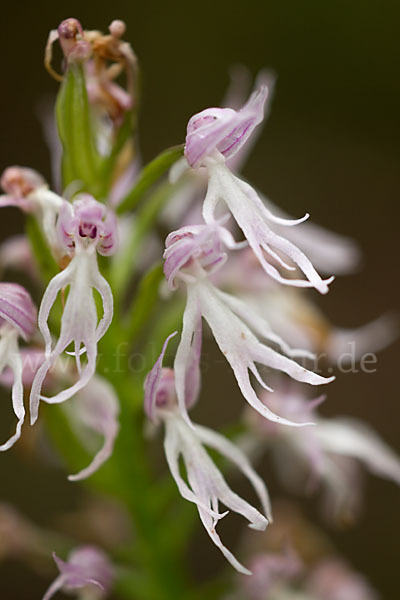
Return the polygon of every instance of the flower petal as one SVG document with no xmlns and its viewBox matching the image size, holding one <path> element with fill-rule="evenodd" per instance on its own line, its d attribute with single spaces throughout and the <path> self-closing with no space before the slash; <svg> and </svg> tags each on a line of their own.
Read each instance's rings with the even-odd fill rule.
<svg viewBox="0 0 400 600">
<path fill-rule="evenodd" d="M 392 449 L 369 427 L 365 424 L 355 419 L 347 418 L 321 419 L 315 429 L 315 433 L 325 451 L 347 456 L 355 458 L 361 461 L 372 473 L 391 480 L 400 485 L 400 459 Z"/>
<path fill-rule="evenodd" d="M 104 443 L 94 457 L 90 465 L 83 469 L 77 474 L 68 476 L 69 481 L 76 481 L 84 479 L 90 476 L 106 462 L 113 452 L 114 443 L 119 431 L 118 415 L 119 411 L 119 404 L 114 389 L 108 381 L 98 376 L 94 376 L 92 380 L 88 384 L 67 407 L 67 414 L 69 414 L 73 425 L 77 425 L 77 432 L 82 424 L 84 428 L 104 436 Z"/>
<path fill-rule="evenodd" d="M 206 427 L 195 425 L 195 431 L 201 441 L 219 452 L 235 464 L 238 468 L 249 480 L 253 486 L 261 502 L 263 509 L 268 521 L 272 522 L 271 505 L 267 489 L 264 482 L 254 469 L 247 457 L 240 448 L 218 433 Z"/>
<path fill-rule="evenodd" d="M 23 397 L 22 370 L 22 362 L 18 347 L 16 336 L 12 336 L 8 342 L 8 351 L 7 362 L 13 373 L 12 396 L 12 403 L 14 412 L 18 420 L 15 434 L 10 437 L 7 441 L 0 446 L 0 451 L 5 451 L 12 447 L 21 435 L 21 431 L 25 416 L 25 411 Z"/>
</svg>

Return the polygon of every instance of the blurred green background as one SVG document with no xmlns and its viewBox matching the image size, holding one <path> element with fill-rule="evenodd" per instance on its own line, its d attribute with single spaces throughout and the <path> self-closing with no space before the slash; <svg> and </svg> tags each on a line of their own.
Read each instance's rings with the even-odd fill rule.
<svg viewBox="0 0 400 600">
<path fill-rule="evenodd" d="M 71 2 L 9 2 L 3 5 L 0 44 L 2 68 L 0 169 L 14 163 L 32 167 L 49 177 L 49 157 L 36 114 L 42 99 L 56 92 L 58 86 L 43 69 L 42 58 L 48 32 L 66 17 L 76 16 L 86 29 L 106 29 L 111 19 L 120 18 L 127 22 L 127 36 L 139 57 L 143 72 L 143 100 L 140 125 L 141 146 L 145 162 L 168 145 L 183 142 L 188 118 L 197 111 L 219 103 L 228 82 L 228 67 L 239 62 L 248 66 L 254 75 L 264 66 L 274 69 L 279 77 L 270 118 L 244 173 L 279 205 L 298 217 L 308 210 L 314 221 L 358 239 L 364 252 L 364 265 L 355 275 L 337 280 L 323 301 L 324 310 L 338 325 L 357 326 L 389 309 L 399 310 L 399 151 L 400 128 L 399 41 L 400 4 L 394 0 L 278 1 L 214 2 L 126 2 L 115 0 L 111 3 Z M 367 482 L 366 507 L 356 527 L 334 535 L 337 545 L 360 571 L 366 573 L 385 600 L 398 598 L 399 492 L 392 484 L 371 478 Z M 350 413 L 368 420 L 392 446 L 399 448 L 399 342 L 379 354 L 377 373 L 340 375 L 329 391 L 326 414 Z M 19 455 L 18 444 L 13 451 L 0 457 L 1 500 L 11 502 L 42 523 L 51 523 L 59 507 L 71 508 L 79 501 L 74 487 L 58 469 L 49 470 Z M 40 598 L 46 584 L 21 566 L 7 562 L 0 566 L 2 600 Z M 22 217 L 15 209 L 2 209 L 0 227 L 2 237 L 22 230 Z M 222 421 L 224 408 L 222 401 L 217 410 Z M 316 503 L 309 503 L 309 514 L 316 512 Z"/>
</svg>

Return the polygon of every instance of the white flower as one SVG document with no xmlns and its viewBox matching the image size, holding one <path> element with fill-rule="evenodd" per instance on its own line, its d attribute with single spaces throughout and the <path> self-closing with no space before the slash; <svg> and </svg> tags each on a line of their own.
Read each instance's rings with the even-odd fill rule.
<svg viewBox="0 0 400 600">
<path fill-rule="evenodd" d="M 243 452 L 220 434 L 199 425 L 188 425 L 182 417 L 178 408 L 174 382 L 174 372 L 170 369 L 162 369 L 162 363 L 170 336 L 165 343 L 161 354 L 145 381 L 145 409 L 148 416 L 154 421 L 163 421 L 165 428 L 164 448 L 168 465 L 182 496 L 187 500 L 196 504 L 202 522 L 209 536 L 233 567 L 243 574 L 251 574 L 223 544 L 216 530 L 217 522 L 228 513 L 219 513 L 219 502 L 247 519 L 251 528 L 263 531 L 271 520 L 269 497 L 264 483 L 254 470 Z M 233 462 L 251 482 L 261 502 L 265 516 L 230 489 L 223 476 L 206 451 L 204 445 L 211 447 Z M 186 376 L 189 406 L 195 401 L 199 387 L 199 364 L 201 345 L 201 330 L 200 335 L 196 334 L 194 344 L 187 367 Z M 179 462 L 181 455 L 185 466 L 187 481 L 181 475 Z"/>
<path fill-rule="evenodd" d="M 76 481 L 84 479 L 90 476 L 102 466 L 112 454 L 114 443 L 119 431 L 118 415 L 119 411 L 119 403 L 114 390 L 110 383 L 102 377 L 95 375 L 84 389 L 80 391 L 74 399 L 66 405 L 65 409 L 73 427 L 84 446 L 91 448 L 91 434 L 104 436 L 104 442 L 89 465 L 78 473 L 67 478 L 71 481 Z"/>
<path fill-rule="evenodd" d="M 205 168 L 208 176 L 208 187 L 203 206 L 203 217 L 206 223 L 211 224 L 215 222 L 217 209 L 221 202 L 226 206 L 234 218 L 264 270 L 272 277 L 281 283 L 301 287 L 314 287 L 322 293 L 328 292 L 328 284 L 334 279 L 322 280 L 310 261 L 300 249 L 287 239 L 279 235 L 270 228 L 270 223 L 286 226 L 297 225 L 309 217 L 291 221 L 274 216 L 253 188 L 231 172 L 226 162 L 241 150 L 255 128 L 263 119 L 263 109 L 270 90 L 263 84 L 257 92 L 253 93 L 247 103 L 239 110 L 214 108 L 205 110 L 193 116 L 188 122 L 185 150 L 185 156 L 190 166 L 195 169 Z M 307 279 L 284 278 L 273 262 L 290 271 L 294 271 L 296 266 L 301 270 Z"/>
<path fill-rule="evenodd" d="M 233 255 L 226 268 L 219 272 L 217 280 L 219 287 L 233 291 L 247 307 L 247 311 L 258 315 L 269 323 L 272 329 L 290 344 L 316 353 L 320 358 L 325 357 L 333 364 L 337 362 L 340 368 L 359 361 L 370 353 L 378 351 L 387 346 L 398 337 L 399 325 L 395 316 L 388 314 L 383 315 L 366 324 L 356 328 L 345 328 L 333 326 L 304 290 L 293 288 L 283 287 L 271 279 L 263 278 L 259 263 L 255 261 L 252 252 L 247 248 Z"/>
<path fill-rule="evenodd" d="M 324 396 L 309 402 L 294 385 L 292 389 L 265 395 L 261 398 L 271 406 L 283 407 L 285 417 L 299 421 L 313 421 L 315 426 L 296 429 L 283 427 L 275 423 L 268 423 L 249 414 L 249 422 L 252 432 L 246 445 L 251 447 L 257 454 L 262 448 L 271 447 L 279 476 L 291 488 L 305 490 L 304 478 L 308 479 L 308 490 L 321 486 L 329 515 L 338 518 L 352 518 L 361 500 L 361 464 L 373 474 L 393 481 L 400 486 L 400 459 L 395 453 L 369 426 L 355 418 L 346 417 L 324 418 L 318 415 L 315 408 L 324 400 Z M 258 438 L 254 438 L 255 431 L 259 433 Z"/>
<path fill-rule="evenodd" d="M 13 283 L 0 283 L 0 374 L 4 377 L 4 372 L 8 367 L 11 372 L 11 379 L 10 383 L 13 409 L 18 420 L 16 431 L 4 444 L 0 445 L 0 451 L 8 450 L 20 437 L 25 415 L 25 411 L 23 399 L 23 364 L 17 340 L 20 336 L 27 341 L 31 338 L 35 330 L 37 311 L 28 292 L 20 285 Z"/>
<path fill-rule="evenodd" d="M 28 213 L 33 213 L 38 219 L 49 245 L 58 260 L 62 255 L 62 250 L 56 232 L 56 222 L 58 214 L 64 202 L 62 198 L 50 190 L 42 176 L 34 170 L 28 168 L 17 166 L 13 166 L 7 168 L 2 174 L 0 183 L 6 194 L 0 197 L 0 207 L 11 206 L 15 206 Z"/>
<path fill-rule="evenodd" d="M 290 358 L 261 342 L 258 337 L 279 345 L 282 350 L 290 356 L 309 356 L 308 352 L 290 349 L 285 342 L 272 332 L 267 322 L 251 311 L 247 305 L 236 298 L 220 291 L 207 279 L 207 273 L 213 272 L 224 263 L 226 256 L 222 248 L 221 226 L 204 225 L 184 228 L 167 236 L 164 268 L 170 287 L 174 287 L 176 278 L 185 281 L 187 292 L 187 302 L 183 319 L 183 329 L 174 364 L 176 386 L 179 404 L 182 414 L 187 414 L 185 406 L 185 377 L 194 333 L 200 326 L 202 317 L 206 320 L 221 351 L 232 368 L 242 393 L 251 406 L 267 418 L 282 423 L 294 425 L 291 421 L 279 417 L 261 402 L 253 388 L 250 377 L 251 372 L 264 388 L 271 390 L 263 380 L 256 363 L 284 372 L 296 380 L 314 385 L 326 384 L 335 379 L 322 377 L 306 369 Z"/>
<path fill-rule="evenodd" d="M 105 553 L 95 546 L 82 546 L 72 551 L 69 556 L 67 561 L 63 561 L 53 552 L 53 557 L 55 562 L 60 573 L 48 589 L 42 600 L 50 600 L 58 590 L 62 590 L 68 592 L 79 590 L 91 590 L 91 597 L 98 599 L 106 597 L 111 588 L 114 575 L 114 571 L 109 559 Z"/>
<path fill-rule="evenodd" d="M 48 403 L 60 403 L 71 397 L 88 383 L 95 372 L 98 342 L 107 330 L 111 322 L 113 313 L 113 299 L 110 287 L 98 269 L 96 251 L 103 255 L 111 255 L 116 249 L 116 229 L 115 216 L 89 195 L 80 195 L 73 205 L 64 202 L 57 224 L 59 235 L 65 249 L 73 255 L 68 266 L 51 280 L 44 294 L 39 312 L 39 327 L 45 341 L 47 357 L 39 369 L 33 382 L 30 399 L 31 424 L 37 420 L 40 397 Z M 48 372 L 54 365 L 59 355 L 72 343 L 79 377 L 75 384 L 50 398 L 41 397 L 41 389 Z M 59 291 L 70 285 L 62 317 L 60 335 L 53 349 L 48 323 L 49 314 Z M 93 291 L 100 293 L 103 305 L 103 315 L 99 323 Z M 81 368 L 81 356 L 84 352 L 88 356 L 85 368 Z"/>
</svg>

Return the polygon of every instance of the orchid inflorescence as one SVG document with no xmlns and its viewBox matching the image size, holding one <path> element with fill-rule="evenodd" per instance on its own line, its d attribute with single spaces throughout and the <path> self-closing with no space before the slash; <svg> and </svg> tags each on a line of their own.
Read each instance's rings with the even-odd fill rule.
<svg viewBox="0 0 400 600">
<path fill-rule="evenodd" d="M 27 234 L 5 242 L 0 252 L 0 266 L 29 272 L 32 297 L 37 298 L 40 285 L 47 283 L 38 312 L 29 292 L 17 283 L 0 283 L 0 383 L 9 387 L 18 429 L 0 448 L 7 451 L 20 439 L 25 418 L 23 389 L 29 390 L 30 424 L 44 421 L 69 466 L 77 471 L 71 482 L 91 477 L 99 491 L 115 495 L 132 515 L 139 550 L 133 551 L 135 565 L 112 563 L 105 553 L 94 545 L 82 545 L 71 551 L 67 563 L 53 554 L 60 573 L 43 597 L 47 600 L 59 590 L 90 589 L 96 598 L 106 596 L 114 580 L 126 582 L 117 588 L 123 598 L 190 598 L 186 582 L 167 581 L 158 563 L 163 560 L 179 569 L 183 544 L 164 543 L 175 531 L 161 515 L 171 509 L 171 493 L 165 479 L 156 484 L 147 453 L 148 435 L 163 425 L 166 462 L 181 496 L 196 506 L 203 526 L 226 559 L 240 574 L 253 575 L 249 583 L 240 582 L 232 598 L 265 598 L 257 593 L 278 581 L 282 599 L 303 567 L 294 550 L 271 558 L 265 553 L 244 566 L 222 541 L 216 526 L 231 510 L 245 517 L 252 529 L 263 531 L 273 520 L 267 487 L 250 462 L 269 449 L 281 479 L 292 487 L 322 488 L 331 517 L 353 512 L 361 494 L 355 478 L 360 462 L 375 473 L 400 483 L 400 460 L 368 426 L 349 418 L 326 419 L 315 411 L 325 397 L 308 398 L 306 386 L 324 386 L 334 380 L 311 367 L 320 349 L 333 364 L 347 343 L 355 343 L 356 358 L 387 345 L 394 337 L 393 320 L 387 315 L 355 331 L 332 327 L 311 300 L 307 287 L 326 295 L 335 276 L 352 270 L 359 259 L 356 243 L 308 222 L 308 214 L 292 220 L 238 174 L 270 106 L 275 81 L 271 72 L 262 72 L 248 101 L 238 107 L 237 76 L 233 77 L 229 108 L 207 108 L 189 119 L 185 144 L 167 150 L 141 170 L 136 134 L 139 92 L 138 63 L 131 46 L 123 40 L 125 23 L 113 20 L 107 34 L 84 30 L 76 19 L 66 19 L 49 36 L 44 63 L 51 74 L 62 83 L 55 106 L 59 140 L 52 139 L 53 151 L 61 140 L 61 177 L 54 172 L 54 190 L 32 168 L 8 166 L 1 177 L 0 206 L 21 208 L 27 219 Z M 239 393 L 246 402 L 238 433 L 225 435 L 193 422 L 189 414 L 201 397 L 202 342 L 210 333 L 234 375 Z M 234 491 L 224 475 L 225 463 L 209 454 L 207 446 L 243 472 L 256 492 L 258 508 Z M 312 599 L 330 594 L 313 571 L 304 585 L 313 588 Z M 139 350 L 146 368 L 134 370 L 123 347 Z M 63 54 L 63 74 L 53 67 L 52 47 L 58 40 Z M 156 222 L 170 229 L 163 252 L 157 240 Z M 162 364 L 170 359 L 168 347 L 176 350 L 170 367 Z M 105 441 L 90 460 L 100 435 Z M 126 87 L 119 84 L 119 75 L 125 75 Z M 58 405 L 42 411 L 42 403 Z M 190 535 L 182 518 L 183 533 Z M 19 349 L 20 337 L 27 345 Z"/>
</svg>

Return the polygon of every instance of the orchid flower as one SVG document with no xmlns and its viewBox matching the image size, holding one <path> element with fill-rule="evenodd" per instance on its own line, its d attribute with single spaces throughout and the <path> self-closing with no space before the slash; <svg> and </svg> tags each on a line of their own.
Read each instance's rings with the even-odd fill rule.
<svg viewBox="0 0 400 600">
<path fill-rule="evenodd" d="M 197 505 L 200 518 L 209 536 L 233 567 L 243 574 L 251 574 L 223 544 L 216 530 L 216 523 L 228 513 L 219 513 L 219 502 L 245 517 L 250 522 L 249 527 L 263 531 L 271 520 L 269 497 L 264 483 L 251 466 L 246 456 L 233 444 L 221 435 L 205 427 L 197 425 L 189 426 L 182 417 L 178 407 L 173 370 L 162 368 L 164 356 L 172 333 L 165 342 L 161 354 L 145 380 L 145 410 L 149 418 L 155 422 L 162 421 L 165 427 L 165 436 L 164 447 L 167 461 L 172 475 L 182 496 L 187 500 Z M 207 445 L 216 450 L 235 464 L 251 482 L 261 502 L 265 516 L 230 489 L 223 476 L 209 456 L 203 445 Z M 199 388 L 199 366 L 201 347 L 201 329 L 195 335 L 186 372 L 186 378 L 188 394 L 186 398 L 190 407 L 196 401 Z M 186 467 L 187 483 L 181 475 L 179 464 L 180 455 Z"/>
<path fill-rule="evenodd" d="M 322 280 L 305 254 L 287 239 L 275 233 L 269 226 L 270 222 L 286 226 L 298 225 L 308 218 L 308 214 L 301 219 L 289 221 L 273 215 L 253 188 L 233 174 L 225 162 L 236 154 L 244 145 L 257 125 L 262 122 L 264 106 L 268 96 L 268 88 L 262 85 L 258 92 L 253 93 L 247 103 L 238 111 L 231 109 L 207 109 L 193 116 L 188 122 L 185 150 L 186 159 L 193 169 L 206 168 L 208 176 L 208 187 L 203 206 L 203 215 L 205 222 L 210 224 L 215 222 L 217 208 L 220 202 L 224 202 L 240 228 L 253 251 L 266 273 L 282 284 L 304 287 L 314 287 L 322 293 L 328 292 L 328 284 L 334 279 Z M 271 261 L 266 259 L 264 252 L 280 266 L 291 271 L 295 270 L 294 266 L 286 262 L 281 256 L 285 256 L 304 273 L 306 279 L 285 279 Z"/>
<path fill-rule="evenodd" d="M 19 352 L 22 366 L 22 380 L 23 386 L 31 387 L 33 381 L 37 371 L 45 359 L 45 356 L 42 348 L 31 346 L 20 348 Z M 12 387 L 14 379 L 14 375 L 11 369 L 8 366 L 0 375 L 0 384 L 10 388 Z"/>
<path fill-rule="evenodd" d="M 379 351 L 394 341 L 398 336 L 398 321 L 394 315 L 385 314 L 357 328 L 346 328 L 333 326 L 304 290 L 293 288 L 283 287 L 273 280 L 263 277 L 260 265 L 249 248 L 245 248 L 233 255 L 224 269 L 218 272 L 217 279 L 218 286 L 232 292 L 253 312 L 258 314 L 267 321 L 275 331 L 291 345 L 298 346 L 317 353 L 323 353 L 330 363 L 345 366 L 352 361 L 357 362 L 369 353 Z"/>
<path fill-rule="evenodd" d="M 302 561 L 291 545 L 287 545 L 282 552 L 278 553 L 269 552 L 255 555 L 251 560 L 250 564 L 253 575 L 251 578 L 245 578 L 239 577 L 239 582 L 240 588 L 245 596 L 246 600 L 263 600 L 267 598 L 275 599 L 285 598 L 292 599 L 287 586 L 294 579 L 296 579 L 303 574 L 304 566 Z"/>
<path fill-rule="evenodd" d="M 45 181 L 41 175 L 32 169 L 18 166 L 7 167 L 1 177 L 1 186 L 7 194 L 0 196 L 0 207 L 13 206 L 18 207 L 25 212 L 35 214 L 38 218 L 40 222 L 44 233 L 50 246 L 58 259 L 60 252 L 59 241 L 57 238 L 55 225 L 58 213 L 63 203 L 63 199 L 49 189 Z"/>
<path fill-rule="evenodd" d="M 13 410 L 18 420 L 15 434 L 10 437 L 7 442 L 0 445 L 0 451 L 8 450 L 19 439 L 25 416 L 23 397 L 23 367 L 17 339 L 21 336 L 27 342 L 35 332 L 37 311 L 28 292 L 20 285 L 13 283 L 0 283 L 0 375 L 8 368 L 12 374 L 11 390 Z"/>
<path fill-rule="evenodd" d="M 40 275 L 35 260 L 34 260 L 29 242 L 26 236 L 18 233 L 17 235 L 11 236 L 2 242 L 0 246 L 0 273 L 8 269 L 19 270 L 30 276 L 35 282 L 40 281 Z"/>
<path fill-rule="evenodd" d="M 287 485 L 304 488 L 302 469 L 306 468 L 310 476 L 308 489 L 320 484 L 325 493 L 325 501 L 330 510 L 335 516 L 350 517 L 359 503 L 360 463 L 374 474 L 390 480 L 400 485 L 400 459 L 390 447 L 368 426 L 357 419 L 346 417 L 324 418 L 319 416 L 316 411 L 317 406 L 323 401 L 324 396 L 308 401 L 297 389 L 285 393 L 265 394 L 263 399 L 270 406 L 278 405 L 283 407 L 285 416 L 300 421 L 313 421 L 316 425 L 295 430 L 249 416 L 249 421 L 252 432 L 259 432 L 258 443 L 254 439 L 250 444 L 256 452 L 259 445 L 271 447 L 281 477 Z"/>
<path fill-rule="evenodd" d="M 105 598 L 111 589 L 114 575 L 112 566 L 109 559 L 104 552 L 94 546 L 82 546 L 72 551 L 69 556 L 67 561 L 63 561 L 53 552 L 53 557 L 55 562 L 60 573 L 45 593 L 42 600 L 49 600 L 60 590 L 67 592 L 79 590 L 87 587 L 96 592 L 96 599 Z"/>
<path fill-rule="evenodd" d="M 280 553 L 267 552 L 255 555 L 251 560 L 251 565 L 253 572 L 253 578 L 238 577 L 239 594 L 232 596 L 236 600 L 288 600 L 377 600 L 378 597 L 368 581 L 363 575 L 355 571 L 340 558 L 335 556 L 328 556 L 309 566 L 303 563 L 293 549 L 289 547 L 289 549 Z"/>
<path fill-rule="evenodd" d="M 269 213 L 277 216 L 279 220 L 268 219 L 268 228 L 296 246 L 312 260 L 313 264 L 325 274 L 344 274 L 354 270 L 360 260 L 360 252 L 356 243 L 351 239 L 328 230 L 311 222 L 304 223 L 301 227 L 288 227 L 291 223 L 291 217 L 284 212 L 263 195 L 259 195 Z M 198 222 L 201 211 L 201 201 L 206 193 L 209 174 L 207 169 L 189 167 L 188 160 L 184 157 L 171 168 L 170 175 L 171 184 L 176 184 L 176 191 L 163 215 L 163 220 L 171 226 L 176 226 L 177 222 L 181 225 L 188 225 Z M 238 173 L 247 159 L 269 113 L 275 85 L 275 75 L 265 68 L 257 76 L 255 89 L 265 87 L 268 91 L 263 108 L 264 114 L 263 121 L 253 130 L 251 136 L 246 138 L 246 144 L 241 144 L 239 150 L 232 153 L 227 157 L 226 164 L 230 171 Z M 231 82 L 221 106 L 228 107 L 227 113 L 233 115 L 245 101 L 250 79 L 247 69 L 239 66 L 231 72 Z M 221 109 L 215 109 L 221 115 Z M 246 199 L 246 205 L 250 203 Z"/>
<path fill-rule="evenodd" d="M 51 280 L 44 294 L 40 308 L 38 323 L 45 342 L 46 359 L 39 369 L 33 382 L 30 399 L 31 424 L 37 420 L 40 397 L 48 403 L 61 403 L 71 397 L 85 386 L 93 376 L 96 368 L 97 344 L 107 330 L 112 320 L 113 308 L 113 299 L 110 287 L 98 269 L 96 251 L 105 256 L 111 255 L 116 249 L 116 222 L 113 213 L 107 210 L 105 206 L 95 201 L 91 196 L 82 194 L 78 196 L 72 205 L 65 201 L 61 209 L 57 224 L 59 238 L 66 252 L 72 257 L 68 266 Z M 71 343 L 73 344 L 79 378 L 75 384 L 50 398 L 41 396 L 41 389 L 48 372 L 52 368 L 60 354 L 66 350 Z M 69 291 L 62 316 L 60 336 L 53 348 L 48 323 L 49 314 L 59 291 L 69 285 Z M 103 305 L 103 316 L 98 323 L 98 319 L 93 289 L 100 294 Z M 84 351 L 88 355 L 85 367 L 81 368 L 81 355 Z"/>
<path fill-rule="evenodd" d="M 347 599 L 356 600 L 378 600 L 378 596 L 364 576 L 355 571 L 340 558 L 330 557 L 322 560 L 313 568 L 307 580 L 306 585 L 307 592 L 314 598 L 324 600 L 343 600 Z"/>
<path fill-rule="evenodd" d="M 246 304 L 215 287 L 208 278 L 208 274 L 213 273 L 225 262 L 226 255 L 223 249 L 223 242 L 232 246 L 232 241 L 222 226 L 204 225 L 183 228 L 167 236 L 164 271 L 170 287 L 174 288 L 178 279 L 185 281 L 187 293 L 187 302 L 183 319 L 183 329 L 174 364 L 176 386 L 179 405 L 183 415 L 187 416 L 185 401 L 185 375 L 190 354 L 193 334 L 199 326 L 202 316 L 206 320 L 219 347 L 233 370 L 241 392 L 251 406 L 268 419 L 291 425 L 296 424 L 278 416 L 262 403 L 253 389 L 250 378 L 249 370 L 264 388 L 271 390 L 263 380 L 255 363 L 259 363 L 286 373 L 296 380 L 314 385 L 329 383 L 333 378 L 324 378 L 302 367 L 290 357 L 309 356 L 308 352 L 300 350 L 293 350 L 271 330 L 267 322 L 251 311 Z M 278 345 L 288 356 L 278 352 L 260 341 L 258 336 Z"/>
<path fill-rule="evenodd" d="M 302 227 L 292 227 L 288 228 L 285 223 L 271 223 L 271 229 L 280 236 L 286 237 L 292 244 L 296 246 L 309 257 L 315 267 L 324 274 L 334 274 L 335 276 L 349 274 L 359 266 L 361 258 L 361 252 L 359 246 L 355 240 L 344 235 L 334 232 L 308 220 L 300 226 Z M 262 193 L 260 196 L 266 207 L 274 214 L 278 217 L 284 220 L 289 220 L 292 218 Z"/>
<path fill-rule="evenodd" d="M 112 454 L 114 443 L 119 430 L 118 418 L 119 406 L 117 397 L 113 388 L 107 380 L 95 375 L 85 388 L 78 393 L 76 397 L 65 407 L 73 427 L 85 445 L 89 442 L 87 433 L 94 433 L 104 436 L 104 443 L 89 465 L 78 473 L 67 478 L 71 481 L 79 481 L 90 476 L 102 466 Z"/>
</svg>

